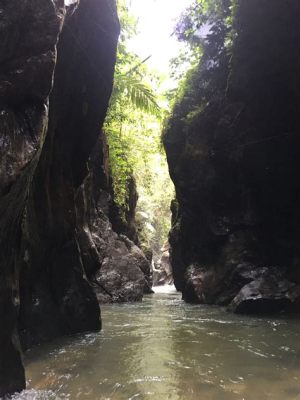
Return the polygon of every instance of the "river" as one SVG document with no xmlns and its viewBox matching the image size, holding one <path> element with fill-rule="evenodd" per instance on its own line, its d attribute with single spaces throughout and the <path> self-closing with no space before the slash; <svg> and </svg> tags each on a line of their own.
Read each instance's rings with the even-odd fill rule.
<svg viewBox="0 0 300 400">
<path fill-rule="evenodd" d="M 88 333 L 64 338 L 46 345 L 35 347 L 26 353 L 25 358 L 28 388 L 13 399 L 40 400 L 68 399 L 97 400 L 169 400 L 277 400 L 300 399 L 300 318 L 274 318 L 248 317 L 233 315 L 219 307 L 190 305 L 183 302 L 179 294 L 170 290 L 165 293 L 157 293 L 151 296 L 146 296 L 142 303 L 102 306 L 103 331 L 99 333 Z"/>
</svg>

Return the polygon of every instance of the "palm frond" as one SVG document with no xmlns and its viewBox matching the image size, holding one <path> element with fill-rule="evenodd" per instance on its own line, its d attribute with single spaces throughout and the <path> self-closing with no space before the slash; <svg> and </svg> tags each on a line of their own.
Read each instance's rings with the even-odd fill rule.
<svg viewBox="0 0 300 400">
<path fill-rule="evenodd" d="M 116 74 L 113 92 L 113 97 L 117 96 L 121 93 L 126 94 L 129 100 L 133 106 L 142 111 L 152 114 L 157 115 L 160 109 L 155 97 L 156 97 L 154 93 L 148 85 L 137 78 L 127 75 Z"/>
</svg>

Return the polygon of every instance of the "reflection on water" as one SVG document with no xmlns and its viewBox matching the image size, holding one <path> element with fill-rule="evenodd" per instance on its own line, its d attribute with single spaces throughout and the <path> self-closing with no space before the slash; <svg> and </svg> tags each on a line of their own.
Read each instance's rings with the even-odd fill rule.
<svg viewBox="0 0 300 400">
<path fill-rule="evenodd" d="M 102 306 L 102 313 L 104 329 L 101 333 L 80 335 L 64 339 L 52 344 L 38 347 L 28 352 L 25 359 L 27 370 L 28 389 L 14 399 L 42 400 L 59 399 L 108 400 L 142 399 L 169 400 L 275 400 L 300 399 L 300 345 L 299 318 L 284 319 L 250 318 L 232 315 L 221 308 L 204 306 L 189 305 L 182 302 L 179 295 L 175 291 L 146 297 L 141 304 L 113 305 Z"/>
</svg>

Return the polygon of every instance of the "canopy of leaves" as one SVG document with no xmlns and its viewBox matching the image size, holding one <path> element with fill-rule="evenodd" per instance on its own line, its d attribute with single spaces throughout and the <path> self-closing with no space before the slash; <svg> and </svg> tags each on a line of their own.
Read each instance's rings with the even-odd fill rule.
<svg viewBox="0 0 300 400">
<path fill-rule="evenodd" d="M 165 112 L 159 105 L 162 99 L 156 94 L 154 89 L 160 85 L 161 78 L 148 69 L 145 62 L 136 55 L 128 50 L 128 41 L 136 32 L 136 22 L 129 14 L 126 0 L 119 0 L 118 9 L 121 26 L 121 30 L 115 74 L 113 91 L 109 111 L 104 128 L 108 138 L 111 171 L 115 201 L 121 212 L 121 217 L 126 218 L 129 196 L 128 190 L 131 177 L 135 177 L 139 194 L 138 215 L 142 223 L 140 235 L 146 247 L 153 247 L 155 242 L 157 249 L 163 245 L 162 241 L 166 239 L 169 228 L 170 218 L 169 206 L 173 193 L 173 187 L 168 175 L 167 163 L 161 145 L 160 138 L 162 127 L 162 118 Z"/>
</svg>

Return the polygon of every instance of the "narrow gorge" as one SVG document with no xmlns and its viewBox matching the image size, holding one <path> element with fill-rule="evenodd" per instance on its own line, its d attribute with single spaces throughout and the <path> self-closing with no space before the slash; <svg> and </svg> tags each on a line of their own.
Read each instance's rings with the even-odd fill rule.
<svg viewBox="0 0 300 400">
<path fill-rule="evenodd" d="M 53 392 L 42 399 L 64 399 L 59 378 L 45 380 L 35 368 L 55 355 L 57 372 L 64 363 L 63 377 L 69 376 L 75 381 L 88 365 L 95 374 L 103 374 L 103 394 L 93 379 L 83 393 L 74 385 L 66 398 L 99 399 L 149 399 L 153 395 L 163 399 L 197 399 L 203 387 L 205 399 L 251 399 L 252 380 L 247 387 L 249 370 L 241 380 L 237 371 L 243 364 L 230 364 L 231 375 L 224 366 L 236 349 L 233 338 L 241 326 L 243 332 L 239 347 L 252 353 L 244 358 L 254 370 L 260 363 L 250 357 L 254 354 L 268 358 L 262 368 L 272 370 L 272 357 L 285 361 L 281 353 L 298 354 L 297 324 L 300 310 L 300 162 L 299 154 L 300 56 L 300 4 L 298 0 L 254 0 L 189 0 L 170 37 L 187 44 L 181 55 L 173 59 L 173 80 L 155 96 L 149 86 L 164 87 L 163 77 L 144 66 L 149 59 L 132 55 L 124 43 L 134 30 L 126 1 L 104 0 L 0 0 L 0 391 L 0 399 L 26 389 L 24 361 L 30 377 L 27 383 Z M 285 379 L 280 400 L 299 398 L 300 388 L 294 383 L 300 368 L 295 360 L 289 378 L 282 363 L 277 369 L 280 379 Z M 174 283 L 179 294 L 153 295 L 153 278 L 155 283 Z M 173 188 L 165 174 L 166 162 L 161 147 L 165 150 L 170 177 L 175 187 L 175 198 L 168 204 Z M 220 332 L 227 323 L 229 343 L 222 349 Z M 137 131 L 128 133 L 131 119 L 140 123 Z M 168 244 L 165 237 L 168 228 L 169 206 L 172 214 Z M 130 364 L 132 349 L 132 360 L 142 366 L 137 377 L 132 378 L 138 369 Z M 264 336 L 267 331 L 273 341 L 265 350 Z M 84 346 L 89 353 L 76 358 L 78 348 Z M 208 363 L 210 373 L 202 371 L 211 355 L 216 362 Z M 132 102 L 138 111 L 124 110 L 126 104 Z M 248 326 L 258 330 L 253 337 L 247 336 Z M 63 341 L 61 354 L 56 348 L 57 339 Z M 41 344 L 42 355 L 28 357 L 39 349 Z M 102 321 L 100 308 L 104 310 L 107 326 Z M 67 361 L 59 361 L 63 352 L 67 352 Z M 161 382 L 158 390 L 148 382 Z M 267 315 L 268 320 L 258 319 L 257 314 Z M 148 73 L 146 85 L 139 79 Z M 145 377 L 146 389 L 139 387 Z M 231 316 L 227 311 L 247 316 Z M 91 361 L 81 364 L 85 356 Z M 149 334 L 155 325 L 155 335 Z M 156 134 L 162 135 L 160 144 Z"/>
</svg>

